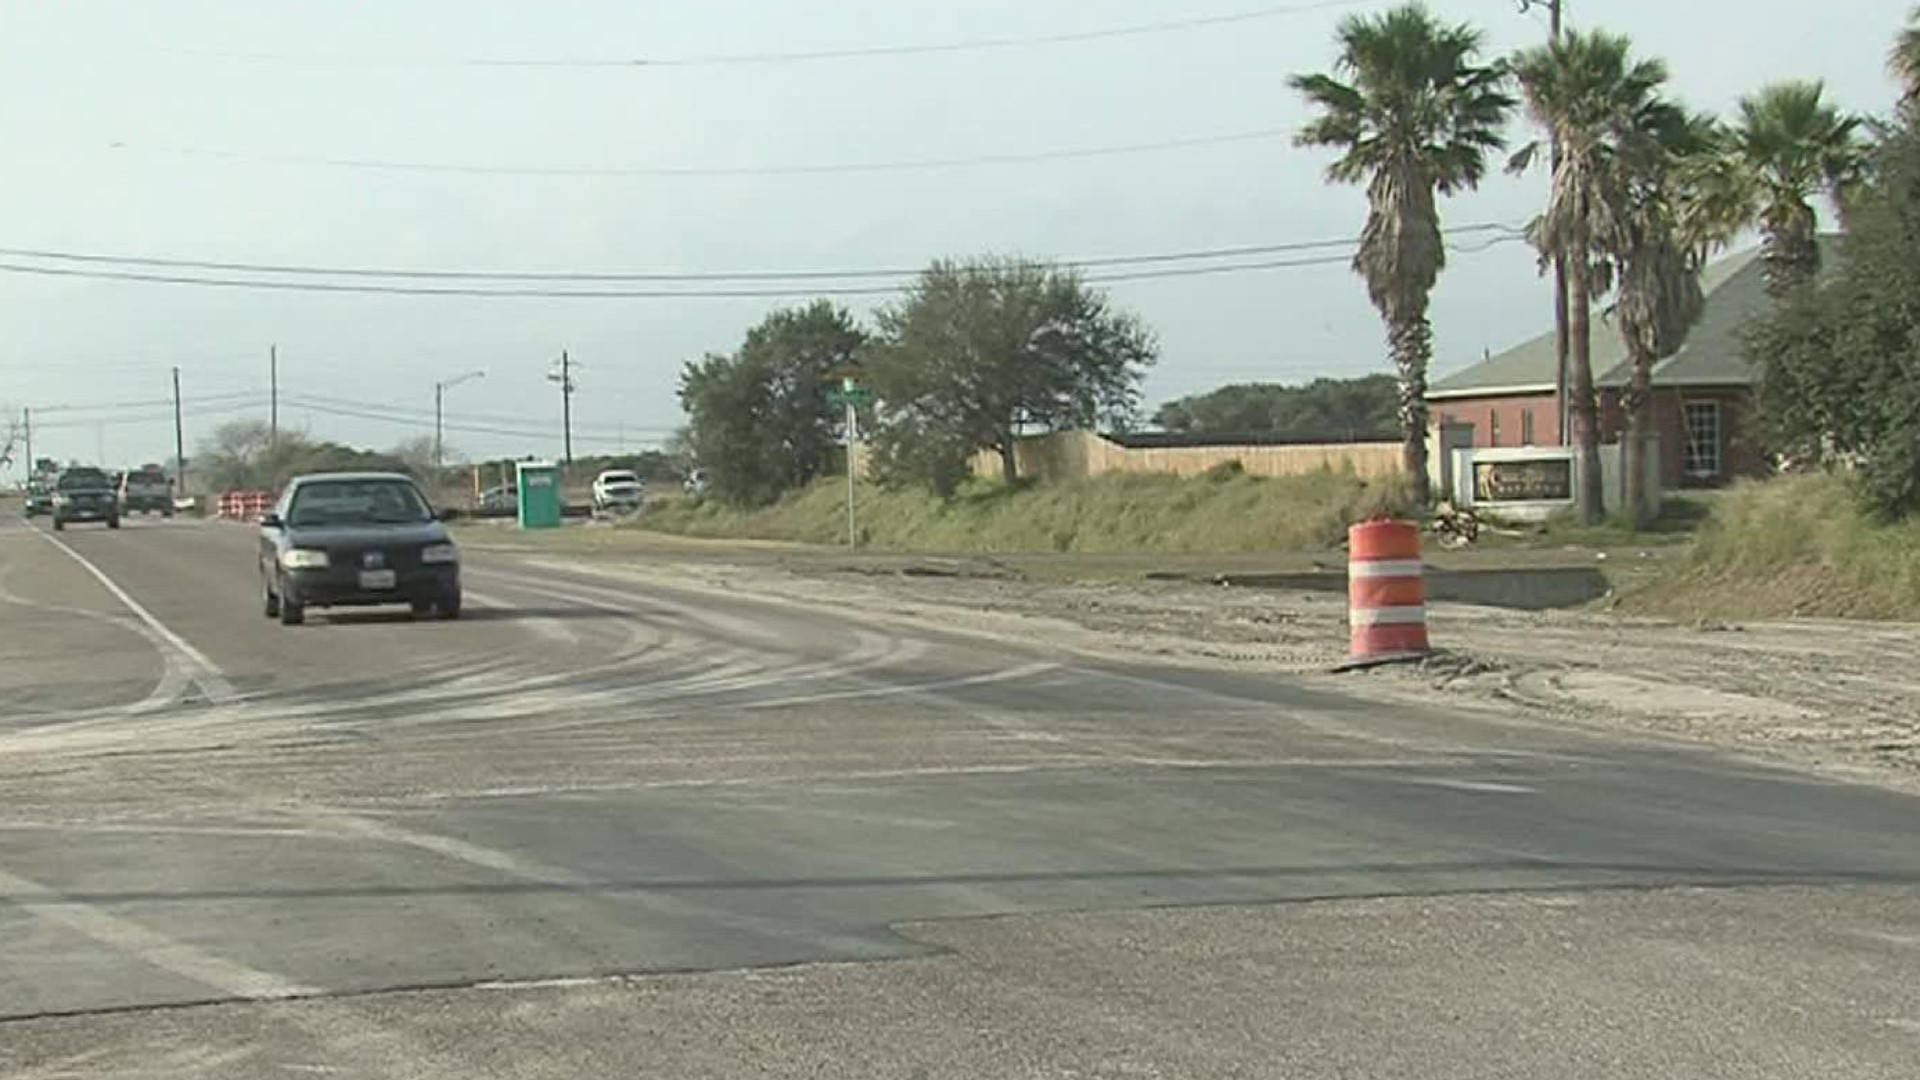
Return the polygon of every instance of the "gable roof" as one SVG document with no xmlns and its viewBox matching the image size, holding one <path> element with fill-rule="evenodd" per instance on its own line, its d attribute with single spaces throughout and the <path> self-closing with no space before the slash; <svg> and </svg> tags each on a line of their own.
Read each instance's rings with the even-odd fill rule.
<svg viewBox="0 0 1920 1080">
<path fill-rule="evenodd" d="M 1763 264 L 1758 247 L 1731 254 L 1705 267 L 1701 282 L 1705 300 L 1702 316 L 1679 351 L 1654 367 L 1653 385 L 1745 386 L 1753 382 L 1753 372 L 1744 355 L 1741 334 L 1747 321 L 1768 306 Z M 1554 334 L 1549 332 L 1433 382 L 1427 397 L 1439 399 L 1554 392 L 1555 384 Z M 1626 345 L 1616 322 L 1597 313 L 1592 321 L 1591 358 L 1597 387 L 1625 387 L 1631 371 Z M 1831 269 L 1838 260 L 1838 236 L 1819 237 L 1823 268 Z"/>
</svg>

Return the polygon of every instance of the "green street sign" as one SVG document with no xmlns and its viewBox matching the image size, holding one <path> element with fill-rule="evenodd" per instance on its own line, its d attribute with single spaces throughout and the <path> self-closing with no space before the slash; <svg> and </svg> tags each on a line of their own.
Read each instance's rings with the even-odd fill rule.
<svg viewBox="0 0 1920 1080">
<path fill-rule="evenodd" d="M 838 405 L 863 405 L 871 402 L 873 395 L 869 389 L 857 386 L 830 391 L 828 397 L 831 404 Z"/>
</svg>

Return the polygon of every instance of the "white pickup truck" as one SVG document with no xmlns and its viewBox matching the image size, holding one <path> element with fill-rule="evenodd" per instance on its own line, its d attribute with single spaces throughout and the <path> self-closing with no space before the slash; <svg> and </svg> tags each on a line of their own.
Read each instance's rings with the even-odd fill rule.
<svg viewBox="0 0 1920 1080">
<path fill-rule="evenodd" d="M 645 495 L 645 482 L 632 470 L 605 470 L 597 475 L 592 486 L 593 509 L 598 513 L 629 513 L 641 509 Z"/>
</svg>

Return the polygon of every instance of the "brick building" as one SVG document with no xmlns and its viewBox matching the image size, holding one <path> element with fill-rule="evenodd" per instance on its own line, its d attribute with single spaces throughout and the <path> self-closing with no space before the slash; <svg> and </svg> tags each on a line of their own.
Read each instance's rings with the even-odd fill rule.
<svg viewBox="0 0 1920 1080">
<path fill-rule="evenodd" d="M 1766 458 L 1753 437 L 1752 409 L 1754 373 L 1744 356 L 1741 335 L 1745 323 L 1769 305 L 1758 248 L 1725 257 L 1707 267 L 1701 279 L 1706 301 L 1703 315 L 1681 350 L 1656 366 L 1652 374 L 1654 430 L 1658 438 L 1662 483 L 1665 488 L 1719 486 L 1741 476 L 1759 475 L 1766 470 Z M 1552 331 L 1433 382 L 1427 397 L 1433 422 L 1470 427 L 1472 447 L 1558 446 L 1560 442 Z M 1596 311 L 1592 326 L 1592 360 L 1600 402 L 1602 443 L 1617 443 L 1626 423 L 1620 400 L 1631 376 L 1626 347 L 1618 327 Z M 1831 268 L 1838 257 L 1834 237 L 1821 238 L 1823 266 Z"/>
</svg>

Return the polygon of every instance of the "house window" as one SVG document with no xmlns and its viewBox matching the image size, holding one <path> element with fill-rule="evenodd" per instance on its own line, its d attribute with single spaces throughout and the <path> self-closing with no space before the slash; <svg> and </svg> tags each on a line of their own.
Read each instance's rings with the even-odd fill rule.
<svg viewBox="0 0 1920 1080">
<path fill-rule="evenodd" d="M 1683 405 L 1683 418 L 1685 431 L 1684 471 L 1688 477 L 1718 478 L 1722 471 L 1722 408 L 1718 401 L 1688 402 Z"/>
<path fill-rule="evenodd" d="M 1521 445 L 1530 446 L 1534 445 L 1534 414 L 1532 409 L 1524 409 L 1521 415 Z"/>
<path fill-rule="evenodd" d="M 1501 431 L 1499 414 L 1497 409 L 1489 409 L 1489 418 L 1490 446 L 1498 448 L 1500 444 Z"/>
</svg>

